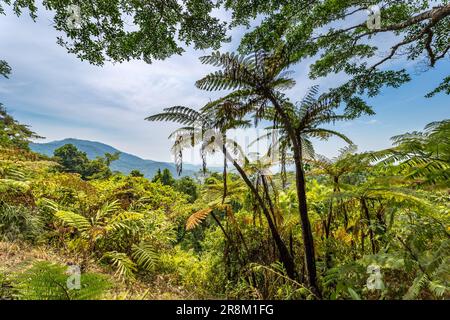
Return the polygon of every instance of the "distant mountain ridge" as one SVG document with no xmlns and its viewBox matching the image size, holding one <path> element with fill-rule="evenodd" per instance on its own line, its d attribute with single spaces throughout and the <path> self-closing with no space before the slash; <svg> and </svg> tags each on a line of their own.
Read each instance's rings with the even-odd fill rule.
<svg viewBox="0 0 450 320">
<path fill-rule="evenodd" d="M 134 155 L 120 151 L 109 145 L 99 142 L 69 138 L 63 140 L 44 143 L 31 143 L 30 147 L 32 151 L 49 156 L 53 156 L 54 150 L 66 144 L 72 144 L 82 151 L 86 153 L 89 159 L 94 159 L 102 156 L 106 153 L 111 153 L 120 152 L 120 158 L 112 163 L 110 167 L 114 171 L 118 171 L 128 175 L 133 170 L 138 170 L 144 174 L 148 178 L 152 178 L 156 173 L 158 169 L 162 170 L 166 168 L 170 170 L 174 177 L 179 177 L 176 171 L 176 167 L 173 163 L 161 162 L 150 160 L 146 160 Z M 183 164 L 183 169 L 182 176 L 192 176 L 201 169 L 201 166 L 189 164 Z"/>
</svg>

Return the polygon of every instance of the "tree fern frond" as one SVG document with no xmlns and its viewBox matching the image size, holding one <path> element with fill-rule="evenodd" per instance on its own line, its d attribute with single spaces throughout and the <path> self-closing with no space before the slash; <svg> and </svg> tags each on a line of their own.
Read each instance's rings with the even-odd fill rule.
<svg viewBox="0 0 450 320">
<path fill-rule="evenodd" d="M 317 101 L 316 98 L 319 90 L 319 86 L 317 85 L 313 85 L 315 86 L 310 87 L 302 99 L 297 105 L 298 110 L 300 110 L 300 108 L 302 108 L 306 109 L 312 105 Z"/>
<path fill-rule="evenodd" d="M 199 121 L 206 120 L 203 119 L 201 114 L 193 109 L 187 107 L 181 106 L 176 106 L 164 109 L 164 112 L 147 117 L 145 120 L 150 121 L 167 121 L 174 122 L 185 125 L 190 125 L 194 124 Z"/>
<path fill-rule="evenodd" d="M 345 135 L 337 131 L 321 128 L 313 128 L 315 129 L 310 129 L 305 131 L 305 133 L 309 134 L 310 136 L 324 140 L 326 140 L 333 136 L 340 138 L 349 144 L 353 144 L 352 140 Z"/>
<path fill-rule="evenodd" d="M 198 211 L 193 214 L 187 219 L 186 226 L 186 230 L 191 230 L 198 226 L 211 212 L 212 210 L 211 208 L 207 208 Z"/>
</svg>

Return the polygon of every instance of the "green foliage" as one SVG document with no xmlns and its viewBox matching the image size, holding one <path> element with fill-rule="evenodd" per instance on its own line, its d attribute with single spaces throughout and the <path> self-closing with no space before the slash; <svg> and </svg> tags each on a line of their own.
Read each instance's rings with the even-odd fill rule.
<svg viewBox="0 0 450 320">
<path fill-rule="evenodd" d="M 175 181 L 175 189 L 180 192 L 188 195 L 189 197 L 188 201 L 191 203 L 195 202 L 196 199 L 197 201 L 198 196 L 197 185 L 194 180 L 190 177 L 184 177 Z"/>
<path fill-rule="evenodd" d="M 137 270 L 136 264 L 124 253 L 121 253 L 116 251 L 112 251 L 104 254 L 102 258 L 110 260 L 112 264 L 116 269 L 116 276 L 123 280 L 132 280 L 136 279 L 134 274 Z"/>
<path fill-rule="evenodd" d="M 3 241 L 7 241 L 24 240 L 34 242 L 38 241 L 44 230 L 44 226 L 37 210 L 33 210 L 23 206 L 13 206 L 6 204 L 0 205 L 0 239 Z"/>
<path fill-rule="evenodd" d="M 28 150 L 28 145 L 31 139 L 42 138 L 29 129 L 29 126 L 20 123 L 8 114 L 6 110 L 0 102 L 0 147 L 15 148 L 25 149 Z"/>
<path fill-rule="evenodd" d="M 8 75 L 11 73 L 11 69 L 7 62 L 3 60 L 0 60 L 0 75 L 5 76 L 3 77 L 8 78 Z"/>
<path fill-rule="evenodd" d="M 130 172 L 130 176 L 135 177 L 144 177 L 144 174 L 142 173 L 138 170 L 133 170 Z"/>
<path fill-rule="evenodd" d="M 166 167 L 161 173 L 161 170 L 159 168 L 155 176 L 153 177 L 152 182 L 159 182 L 164 185 L 169 186 L 174 186 L 176 181 L 173 177 L 170 171 Z"/>
<path fill-rule="evenodd" d="M 422 185 L 433 185 L 437 187 L 446 188 L 450 187 L 450 143 L 449 139 L 450 135 L 450 120 L 446 119 L 445 120 L 428 124 L 423 132 L 413 132 L 393 137 L 394 148 L 372 153 L 372 158 L 376 160 L 381 160 L 385 163 L 401 162 L 398 166 L 398 174 L 403 174 L 408 178 L 413 179 Z"/>
<path fill-rule="evenodd" d="M 115 175 L 108 178 L 84 180 L 77 174 L 54 171 L 55 164 L 24 151 L 6 151 L 0 157 L 0 184 L 5 192 L 1 193 L 0 232 L 3 241 L 25 241 L 34 246 L 44 242 L 84 265 L 99 261 L 106 270 L 112 269 L 123 287 L 145 286 L 158 279 L 166 279 L 168 286 L 180 287 L 192 298 L 295 299 L 315 299 L 305 282 L 305 274 L 300 274 L 298 279 L 291 279 L 279 259 L 268 225 L 248 188 L 239 175 L 228 173 L 226 177 L 227 192 L 225 198 L 223 174 L 211 173 L 200 186 L 190 179 L 178 180 L 171 186 L 138 177 Z M 407 167 L 404 162 L 419 157 L 435 161 L 446 156 L 445 121 L 428 126 L 425 134 L 405 135 L 391 151 L 357 154 L 355 147 L 347 147 L 336 159 L 327 159 L 316 155 L 308 161 L 307 194 L 312 231 L 315 237 L 318 271 L 323 299 L 447 299 L 449 295 L 448 197 L 441 177 L 444 173 L 436 166 L 432 181 L 427 174 L 410 177 L 407 173 L 417 169 L 417 165 Z M 98 299 L 105 295 L 92 289 L 103 280 L 92 280 L 85 274 L 86 283 L 92 282 L 84 293 L 61 288 L 67 279 L 65 267 L 39 266 L 17 278 L 10 272 L 0 274 L 0 293 L 7 299 Z M 288 244 L 300 272 L 304 265 L 302 234 L 298 212 L 298 199 L 294 186 L 281 190 L 282 180 L 280 173 L 265 180 L 270 184 L 264 199 L 266 203 L 272 202 L 274 222 L 282 240 Z M 247 161 L 243 170 L 262 192 L 262 173 L 265 161 Z M 384 286 L 381 290 L 370 290 L 367 286 L 369 265 L 379 265 Z M 197 198 L 191 205 L 188 193 L 191 187 L 198 189 Z M 292 183 L 292 173 L 285 175 L 288 183 Z M 389 156 L 395 156 L 401 161 L 389 161 Z M 191 221 L 195 228 L 186 227 Z"/>
<path fill-rule="evenodd" d="M 220 289 L 214 286 L 220 285 L 215 281 L 215 277 L 221 277 L 217 274 L 218 270 L 214 269 L 214 258 L 208 255 L 200 256 L 196 255 L 193 250 L 186 251 L 177 246 L 173 250 L 172 252 L 163 254 L 160 257 L 159 270 L 175 274 L 177 283 L 181 285 L 199 297 L 207 297 Z"/>
<path fill-rule="evenodd" d="M 0 300 L 13 300 L 17 294 L 17 293 L 13 285 L 13 282 L 10 275 L 5 272 L 1 269 L 0 270 Z"/>
<path fill-rule="evenodd" d="M 427 1 L 402 2 L 394 1 L 383 5 L 383 26 L 381 30 L 370 30 L 363 24 L 344 29 L 328 27 L 365 9 L 366 3 L 351 1 L 214 1 L 205 0 L 169 1 L 161 7 L 155 3 L 93 1 L 81 1 L 82 29 L 68 29 L 66 3 L 51 0 L 43 5 L 55 13 L 55 27 L 68 36 L 58 41 L 72 53 L 95 64 L 103 64 L 105 60 L 162 59 L 183 50 L 176 39 L 199 48 L 215 47 L 226 38 L 224 26 L 209 13 L 222 4 L 233 11 L 233 25 L 246 24 L 258 17 L 263 22 L 244 37 L 240 47 L 241 54 L 214 52 L 201 58 L 201 62 L 219 68 L 195 83 L 198 88 L 209 91 L 227 90 L 225 96 L 208 103 L 199 110 L 181 106 L 168 107 L 161 113 L 148 117 L 148 121 L 171 121 L 183 125 L 171 135 L 178 173 L 182 170 L 184 149 L 199 145 L 206 175 L 206 156 L 220 150 L 224 156 L 223 174 L 211 173 L 200 186 L 187 176 L 176 181 L 168 169 L 160 170 L 150 182 L 136 169 L 127 176 L 112 173 L 108 166 L 120 156 L 112 153 L 93 160 L 70 144 L 55 150 L 56 164 L 26 150 L 30 139 L 38 138 L 28 127 L 16 122 L 0 104 L 0 234 L 2 242 L 27 241 L 32 248 L 42 242 L 62 255 L 78 261 L 82 265 L 115 270 L 115 275 L 129 291 L 136 287 L 153 287 L 159 280 L 188 292 L 184 298 L 305 299 L 449 299 L 449 148 L 449 119 L 429 124 L 423 131 L 393 137 L 394 147 L 387 150 L 358 154 L 349 137 L 329 128 L 330 124 L 374 113 L 361 97 L 377 95 L 383 86 L 397 87 L 410 79 L 404 70 L 392 71 L 380 68 L 403 48 L 407 59 L 413 60 L 425 55 L 431 67 L 448 56 L 448 25 L 450 10 L 447 0 L 430 10 Z M 27 270 L 15 274 L 0 272 L 0 298 L 41 299 L 101 299 L 109 285 L 105 277 L 95 274 L 82 274 L 80 290 L 68 290 L 66 266 L 38 261 Z M 324 77 L 332 73 L 345 73 L 351 77 L 347 83 L 320 96 L 318 87 L 312 87 L 301 101 L 292 103 L 285 92 L 296 84 L 289 70 L 293 63 L 312 57 L 313 61 L 310 72 L 312 78 Z M 265 138 L 272 139 L 267 153 L 253 161 L 227 135 L 230 130 L 249 127 L 252 119 L 256 128 L 261 121 L 269 122 Z M 333 160 L 314 153 L 312 139 L 327 140 L 334 135 L 350 144 Z M 378 43 L 364 41 L 382 32 L 392 32 L 399 41 L 387 57 L 375 64 L 369 64 L 378 54 Z M 34 1 L 7 1 L 0 6 L 12 6 L 17 15 L 26 7 L 34 20 L 36 12 Z M 372 270 L 379 270 L 382 286 L 374 289 L 368 285 Z M 7 77 L 11 68 L 0 59 L 0 75 Z M 449 91 L 447 78 L 431 95 Z M 132 31 L 123 27 L 126 18 L 132 17 L 136 28 Z M 276 164 L 281 164 L 281 174 L 266 174 Z M 240 175 L 228 172 L 230 161 Z M 288 174 L 286 166 L 293 163 L 296 171 Z"/>
<path fill-rule="evenodd" d="M 157 253 L 152 245 L 147 243 L 140 243 L 142 244 L 132 246 L 132 257 L 136 262 L 139 267 L 147 271 L 154 271 L 155 266 L 158 262 L 159 257 Z"/>
<path fill-rule="evenodd" d="M 433 97 L 439 93 L 443 92 L 447 94 L 448 95 L 450 95 L 450 75 L 443 80 L 443 81 L 437 88 L 425 96 L 429 98 Z"/>
<path fill-rule="evenodd" d="M 65 35 L 58 38 L 58 43 L 81 59 L 100 66 L 107 60 L 121 62 L 133 59 L 141 59 L 149 63 L 154 59 L 162 60 L 174 54 L 181 54 L 184 50 L 181 44 L 192 45 L 197 49 L 216 48 L 226 39 L 226 24 L 210 14 L 217 6 L 216 1 L 206 0 L 185 0 L 182 5 L 173 0 L 162 2 L 155 2 L 143 3 L 127 0 L 110 2 L 100 1 L 79 1 L 75 4 L 80 6 L 81 24 L 79 29 L 75 29 L 67 23 L 70 16 L 68 9 L 68 3 L 57 0 L 51 0 L 44 3 L 45 9 L 52 12 L 54 28 Z M 37 18 L 38 12 L 37 4 L 33 1 L 27 1 L 5 0 L 0 5 L 0 13 L 4 12 L 4 5 L 11 6 L 16 15 L 21 15 L 23 10 L 28 10 L 33 21 Z M 132 29 L 127 27 L 132 20 Z"/>
<path fill-rule="evenodd" d="M 284 1 L 261 1 L 256 5 L 244 5 L 239 1 L 227 1 L 225 6 L 234 12 L 234 24 L 248 23 L 260 14 L 264 16 L 258 26 L 243 37 L 240 47 L 241 53 L 248 53 L 263 49 L 268 51 L 277 50 L 281 45 L 289 55 L 289 60 L 296 62 L 313 58 L 309 74 L 311 78 L 325 77 L 330 74 L 345 73 L 350 76 L 350 81 L 333 91 L 347 101 L 351 94 L 365 92 L 370 96 L 377 95 L 383 86 L 397 87 L 411 79 L 405 70 L 393 71 L 382 68 L 390 61 L 400 55 L 411 61 L 421 58 L 429 67 L 434 67 L 449 56 L 448 44 L 449 32 L 450 4 L 446 1 L 435 3 L 426 0 L 412 1 L 393 1 L 386 3 L 382 1 L 301 1 L 292 0 Z M 367 10 L 370 5 L 378 5 L 381 10 L 381 29 L 369 29 L 365 21 L 360 19 L 359 15 Z M 384 38 L 376 37 L 381 34 L 390 34 L 396 37 L 389 50 L 385 50 Z M 430 96 L 448 88 L 448 78 L 446 78 L 440 87 L 433 91 Z"/>
<path fill-rule="evenodd" d="M 27 300 L 87 300 L 100 299 L 111 286 L 109 282 L 105 276 L 93 273 L 81 273 L 80 280 L 80 289 L 69 289 L 67 283 L 69 276 L 67 273 L 68 268 L 62 265 L 46 262 L 36 262 L 28 269 L 22 273 L 18 274 L 14 279 L 15 287 L 18 291 L 17 298 Z"/>
<path fill-rule="evenodd" d="M 109 168 L 111 162 L 119 159 L 119 153 L 113 154 L 106 153 L 104 157 L 100 157 L 93 160 L 89 160 L 85 152 L 79 151 L 73 144 L 67 144 L 54 151 L 54 156 L 56 157 L 57 161 L 62 167 L 64 172 L 77 173 L 81 175 L 83 179 L 100 179 L 109 177 L 113 174 Z"/>
</svg>

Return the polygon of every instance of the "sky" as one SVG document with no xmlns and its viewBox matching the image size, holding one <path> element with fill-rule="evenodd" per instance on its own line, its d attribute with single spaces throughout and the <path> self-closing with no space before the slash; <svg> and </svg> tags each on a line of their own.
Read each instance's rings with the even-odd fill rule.
<svg viewBox="0 0 450 320">
<path fill-rule="evenodd" d="M 0 16 L 0 59 L 6 60 L 14 70 L 9 80 L 0 78 L 0 101 L 16 119 L 31 126 L 32 130 L 45 137 L 41 142 L 73 138 L 103 142 L 123 151 L 148 159 L 160 161 L 172 161 L 168 136 L 178 126 L 168 123 L 148 122 L 143 119 L 169 106 L 180 105 L 198 108 L 212 99 L 219 97 L 220 93 L 203 92 L 194 87 L 195 81 L 214 69 L 199 62 L 198 58 L 211 51 L 195 51 L 188 48 L 182 56 L 174 56 L 164 61 L 156 61 L 152 64 L 136 61 L 119 64 L 108 63 L 101 67 L 93 66 L 78 59 L 56 44 L 57 33 L 51 25 L 50 15 L 41 9 L 37 22 L 33 22 L 26 14 L 19 18 L 7 11 L 7 16 Z M 398 89 L 386 88 L 379 96 L 367 100 L 374 108 L 376 115 L 338 124 L 334 128 L 348 135 L 362 152 L 390 147 L 390 137 L 410 131 L 421 130 L 429 122 L 450 118 L 450 98 L 443 93 L 429 100 L 423 97 L 437 86 L 450 72 L 450 60 L 439 62 L 437 67 L 424 73 L 418 71 L 418 65 L 400 60 L 395 60 L 386 66 L 396 68 L 407 67 L 414 79 Z M 346 78 L 338 75 L 312 81 L 308 77 L 308 61 L 292 67 L 298 85 L 288 93 L 291 98 L 299 100 L 310 85 L 319 84 L 322 90 L 338 85 Z M 333 139 L 327 142 L 316 142 L 316 152 L 330 157 L 335 156 L 345 144 Z M 233 41 L 223 46 L 222 51 L 235 50 L 245 29 L 235 29 L 231 34 Z M 187 162 L 199 163 L 198 152 L 194 151 L 185 158 Z M 242 139 L 245 134 L 237 132 L 237 136 Z M 246 133 L 252 139 L 257 133 Z"/>
</svg>

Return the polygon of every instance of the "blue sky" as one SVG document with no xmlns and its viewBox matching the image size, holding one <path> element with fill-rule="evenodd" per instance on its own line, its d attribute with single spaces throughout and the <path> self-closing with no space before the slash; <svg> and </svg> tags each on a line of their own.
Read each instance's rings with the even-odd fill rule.
<svg viewBox="0 0 450 320">
<path fill-rule="evenodd" d="M 70 137 L 104 142 L 124 151 L 149 159 L 171 162 L 170 143 L 167 138 L 176 125 L 164 123 L 150 123 L 143 120 L 146 116 L 160 111 L 165 107 L 176 105 L 199 107 L 210 100 L 218 97 L 219 93 L 202 92 L 194 87 L 194 82 L 213 69 L 200 64 L 197 58 L 210 52 L 189 50 L 182 56 L 174 56 L 164 61 L 158 61 L 150 65 L 137 61 L 120 64 L 108 64 L 100 68 L 78 60 L 75 56 L 67 54 L 65 49 L 56 44 L 57 32 L 52 28 L 50 16 L 42 11 L 36 24 L 26 15 L 19 18 L 9 13 L 5 16 L 0 16 L 0 59 L 6 60 L 14 70 L 10 80 L 0 79 L 0 100 L 12 115 L 22 122 L 28 124 L 39 134 L 46 137 L 46 141 L 58 140 Z M 351 122 L 339 124 L 334 128 L 347 134 L 358 145 L 360 150 L 373 150 L 390 147 L 389 137 L 409 131 L 420 130 L 428 123 L 450 117 L 450 98 L 442 94 L 428 100 L 423 96 L 437 86 L 450 72 L 450 60 L 439 62 L 436 68 L 424 73 L 415 72 L 418 66 L 409 62 L 407 66 L 414 80 L 398 89 L 387 88 L 378 96 L 368 100 L 377 114 L 371 117 L 364 117 Z M 307 79 L 308 62 L 293 67 L 298 85 L 288 94 L 295 99 L 300 99 L 308 87 L 317 83 L 325 90 L 342 82 L 343 76 L 333 76 L 315 81 Z M 331 140 L 327 143 L 316 143 L 317 152 L 329 156 L 334 156 L 343 144 L 336 140 Z M 223 51 L 235 49 L 243 30 L 239 29 L 232 32 L 233 42 L 224 46 Z M 403 60 L 395 60 L 388 66 L 395 69 L 406 65 Z M 198 162 L 198 157 L 193 153 L 187 162 Z"/>
</svg>

